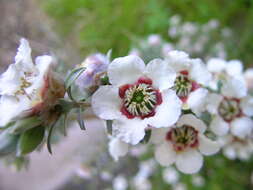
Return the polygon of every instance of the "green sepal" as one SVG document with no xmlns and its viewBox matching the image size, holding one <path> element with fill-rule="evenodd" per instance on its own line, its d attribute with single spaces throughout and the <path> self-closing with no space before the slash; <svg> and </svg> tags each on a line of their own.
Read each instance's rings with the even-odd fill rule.
<svg viewBox="0 0 253 190">
<path fill-rule="evenodd" d="M 19 134 L 25 132 L 25 131 L 38 126 L 42 124 L 42 120 L 38 117 L 36 116 L 32 116 L 34 117 L 30 117 L 16 121 L 14 125 L 10 128 L 9 132 L 15 134 Z"/>
<path fill-rule="evenodd" d="M 149 142 L 151 135 L 152 131 L 153 130 L 149 129 L 145 131 L 145 135 L 144 138 L 139 142 L 143 144 L 147 144 Z"/>
<path fill-rule="evenodd" d="M 114 121 L 110 120 L 106 120 L 106 126 L 108 134 L 112 135 L 112 122 Z"/>
<path fill-rule="evenodd" d="M 22 134 L 19 140 L 18 145 L 17 154 L 18 156 L 27 154 L 34 151 L 41 143 L 43 140 L 45 131 L 45 127 L 41 126 L 39 126 L 28 130 Z"/>
<path fill-rule="evenodd" d="M 10 134 L 8 130 L 3 131 L 0 135 L 0 156 L 4 156 L 8 154 L 12 153 L 16 151 L 17 143 L 18 143 L 19 135 Z"/>
</svg>

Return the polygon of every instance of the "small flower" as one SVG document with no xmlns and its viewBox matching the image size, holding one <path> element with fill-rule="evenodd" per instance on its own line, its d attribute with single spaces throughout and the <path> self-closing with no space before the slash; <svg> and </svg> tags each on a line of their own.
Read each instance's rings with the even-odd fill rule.
<svg viewBox="0 0 253 190">
<path fill-rule="evenodd" d="M 167 54 L 166 60 L 170 66 L 172 66 L 177 72 L 177 76 L 173 88 L 176 91 L 177 95 L 181 100 L 183 104 L 183 109 L 190 109 L 197 114 L 201 111 L 201 108 L 204 102 L 204 100 L 208 93 L 208 90 L 203 87 L 208 84 L 211 79 L 211 74 L 207 70 L 204 64 L 198 59 L 190 59 L 187 54 L 181 51 L 172 51 Z"/>
<path fill-rule="evenodd" d="M 230 128 L 232 134 L 242 138 L 252 131 L 253 126 L 253 122 L 250 118 L 250 116 L 253 116 L 253 98 L 246 95 L 246 88 L 243 83 L 238 80 L 232 78 L 222 85 L 221 91 L 221 95 L 213 93 L 208 96 L 207 101 L 207 107 L 206 105 L 207 110 L 213 115 L 212 120 L 210 125 L 210 129 L 217 135 L 221 136 L 227 134 Z"/>
<path fill-rule="evenodd" d="M 237 137 L 230 134 L 229 135 L 223 136 L 220 140 L 223 145 L 222 151 L 223 153 L 227 158 L 232 160 L 239 159 L 243 161 L 245 160 L 249 160 L 253 153 L 253 141 L 251 137 L 249 136 L 242 138 Z"/>
<path fill-rule="evenodd" d="M 178 183 L 180 175 L 179 177 L 179 175 L 178 171 L 172 167 L 168 167 L 164 169 L 163 172 L 163 180 L 168 184 L 173 185 Z"/>
<path fill-rule="evenodd" d="M 145 129 L 148 125 L 159 128 L 159 127 L 170 126 L 176 122 L 181 112 L 181 103 L 174 91 L 170 89 L 173 85 L 175 80 L 176 74 L 165 62 L 160 59 L 156 59 L 145 65 L 143 61 L 138 57 L 133 55 L 115 59 L 108 67 L 108 75 L 111 85 L 100 86 L 98 90 L 92 95 L 92 107 L 96 115 L 102 119 L 109 120 L 113 120 L 113 135 L 126 143 L 137 144 L 145 136 Z"/>
<path fill-rule="evenodd" d="M 246 82 L 246 84 L 248 89 L 253 89 L 253 68 L 249 68 L 251 69 L 247 69 L 244 73 L 243 76 L 244 74 L 244 78 Z"/>
<path fill-rule="evenodd" d="M 116 190 L 126 190 L 128 187 L 128 183 L 127 179 L 123 176 L 122 175 L 118 175 L 118 176 L 114 178 L 113 183 L 113 189 Z"/>
<path fill-rule="evenodd" d="M 0 110 L 2 110 L 2 114 L 0 120 L 0 126 L 5 126 L 10 122 L 16 119 L 21 117 L 25 117 L 30 115 L 40 113 L 44 110 L 47 110 L 50 106 L 54 106 L 54 105 L 59 98 L 63 97 L 65 92 L 62 81 L 57 75 L 53 74 L 51 67 L 52 63 L 52 57 L 46 55 L 37 57 L 34 64 L 31 57 L 31 49 L 27 40 L 21 39 L 17 54 L 15 58 L 15 63 L 10 65 L 7 71 L 0 76 L 0 96 L 1 94 L 0 103 Z"/>
<path fill-rule="evenodd" d="M 179 171 L 189 174 L 195 173 L 199 171 L 203 164 L 203 155 L 210 155 L 214 154 L 218 152 L 220 147 L 218 143 L 207 138 L 204 134 L 206 129 L 206 125 L 201 120 L 197 119 L 194 115 L 190 114 L 186 114 L 181 117 L 174 127 L 170 128 L 154 129 L 152 133 L 151 141 L 157 145 L 155 151 L 155 158 L 161 165 L 165 166 L 169 166 L 174 163 Z"/>
<path fill-rule="evenodd" d="M 79 87 L 84 88 L 88 88 L 92 86 L 98 85 L 98 79 L 99 75 L 105 73 L 108 67 L 109 61 L 109 60 L 105 55 L 98 53 L 94 54 L 93 54 L 87 57 L 80 66 L 81 67 L 85 67 L 86 69 L 80 76 L 76 81 L 76 83 Z"/>
</svg>

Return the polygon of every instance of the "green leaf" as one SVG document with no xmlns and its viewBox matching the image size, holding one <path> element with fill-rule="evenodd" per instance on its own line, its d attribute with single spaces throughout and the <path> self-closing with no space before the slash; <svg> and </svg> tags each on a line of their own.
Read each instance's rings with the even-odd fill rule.
<svg viewBox="0 0 253 190">
<path fill-rule="evenodd" d="M 9 132 L 15 134 L 19 134 L 25 132 L 25 131 L 38 126 L 42 124 L 42 120 L 38 117 L 36 116 L 32 116 L 34 117 L 31 117 L 23 119 L 16 121 L 16 123 L 11 127 Z"/>
<path fill-rule="evenodd" d="M 110 120 L 106 120 L 107 133 L 108 132 L 111 136 L 112 134 L 112 122 L 114 121 Z"/>
<path fill-rule="evenodd" d="M 45 127 L 41 126 L 39 126 L 28 130 L 22 134 L 19 140 L 18 145 L 18 150 L 17 154 L 20 155 L 28 154 L 29 153 L 35 150 L 38 146 L 43 140 L 44 137 Z"/>
<path fill-rule="evenodd" d="M 3 131 L 0 135 L 0 156 L 3 156 L 11 153 L 15 151 L 16 151 L 17 143 L 18 143 L 19 135 L 10 134 L 8 130 Z"/>
<path fill-rule="evenodd" d="M 82 114 L 83 116 L 83 111 L 81 107 L 79 109 L 78 107 L 78 112 L 77 117 L 78 123 L 81 129 L 82 130 L 86 130 L 83 119 Z"/>
<path fill-rule="evenodd" d="M 67 77 L 65 81 L 65 88 L 68 89 L 71 87 L 71 86 L 80 75 L 84 72 L 86 68 L 82 67 L 78 67 L 80 68 L 77 68 L 73 70 L 72 71 Z"/>
</svg>

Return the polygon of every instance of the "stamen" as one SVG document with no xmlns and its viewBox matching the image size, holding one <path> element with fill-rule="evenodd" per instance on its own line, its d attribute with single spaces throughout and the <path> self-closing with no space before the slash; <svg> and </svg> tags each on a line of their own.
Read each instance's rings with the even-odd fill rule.
<svg viewBox="0 0 253 190">
<path fill-rule="evenodd" d="M 228 122 L 230 122 L 237 117 L 239 117 L 241 115 L 241 111 L 239 103 L 239 100 L 234 98 L 229 98 L 225 97 L 221 102 L 218 108 L 218 112 L 223 119 Z"/>
</svg>

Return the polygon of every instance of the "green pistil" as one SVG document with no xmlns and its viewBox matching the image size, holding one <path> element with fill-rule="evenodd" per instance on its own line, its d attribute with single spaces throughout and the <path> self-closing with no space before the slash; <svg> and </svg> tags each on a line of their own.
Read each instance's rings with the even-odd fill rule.
<svg viewBox="0 0 253 190">
<path fill-rule="evenodd" d="M 131 102 L 142 103 L 144 101 L 144 97 L 145 97 L 142 91 L 136 91 L 136 93 L 135 91 L 131 100 Z"/>
</svg>

